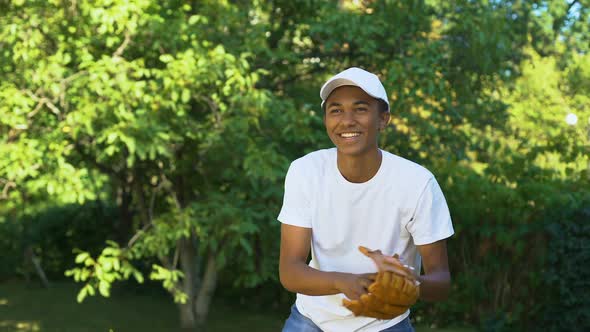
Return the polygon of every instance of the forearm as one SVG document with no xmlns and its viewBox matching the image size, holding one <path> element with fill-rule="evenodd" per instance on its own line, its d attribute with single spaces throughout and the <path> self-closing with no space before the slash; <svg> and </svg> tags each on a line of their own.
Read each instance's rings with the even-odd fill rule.
<svg viewBox="0 0 590 332">
<path fill-rule="evenodd" d="M 451 281 L 451 277 L 449 271 L 440 271 L 438 272 L 432 272 L 428 274 L 422 275 L 417 278 L 420 282 L 420 299 L 424 301 L 433 302 L 445 300 L 448 296 L 450 291 Z"/>
<path fill-rule="evenodd" d="M 302 262 L 294 262 L 280 266 L 280 280 L 283 286 L 288 290 L 292 292 L 297 293 L 314 296 L 327 295 L 331 295 L 341 293 L 337 286 L 337 281 L 342 273 L 338 272 L 326 272 L 315 269 Z"/>
</svg>

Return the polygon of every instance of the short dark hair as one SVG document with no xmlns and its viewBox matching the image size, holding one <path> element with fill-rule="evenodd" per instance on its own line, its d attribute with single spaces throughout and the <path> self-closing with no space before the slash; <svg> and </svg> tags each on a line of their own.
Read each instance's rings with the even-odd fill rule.
<svg viewBox="0 0 590 332">
<path fill-rule="evenodd" d="M 378 108 L 381 113 L 385 113 L 389 112 L 389 105 L 385 101 L 381 99 L 377 99 L 378 103 Z"/>
</svg>

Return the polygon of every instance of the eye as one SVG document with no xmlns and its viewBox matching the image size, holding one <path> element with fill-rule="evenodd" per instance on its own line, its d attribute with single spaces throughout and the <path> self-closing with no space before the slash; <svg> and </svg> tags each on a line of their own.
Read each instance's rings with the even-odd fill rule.
<svg viewBox="0 0 590 332">
<path fill-rule="evenodd" d="M 332 114 L 340 113 L 342 111 L 339 109 L 331 109 L 330 112 Z"/>
<path fill-rule="evenodd" d="M 365 112 L 369 110 L 366 108 L 357 108 L 356 110 L 360 112 Z"/>
</svg>

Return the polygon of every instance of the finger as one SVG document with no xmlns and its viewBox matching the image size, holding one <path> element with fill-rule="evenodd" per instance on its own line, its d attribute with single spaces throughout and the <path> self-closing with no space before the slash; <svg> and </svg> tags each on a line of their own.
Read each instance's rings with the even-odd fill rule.
<svg viewBox="0 0 590 332">
<path fill-rule="evenodd" d="M 403 264 L 403 262 L 397 258 L 388 256 L 383 256 L 383 261 L 384 263 L 398 268 L 413 273 L 413 267 L 410 266 L 406 264 Z"/>
<path fill-rule="evenodd" d="M 394 289 L 401 290 L 403 289 L 403 285 L 404 279 L 403 277 L 397 276 L 392 275 L 392 286 Z"/>
<path fill-rule="evenodd" d="M 356 300 L 351 300 L 344 298 L 343 301 L 343 305 L 348 306 L 353 306 L 357 304 L 359 302 Z"/>
<path fill-rule="evenodd" d="M 359 302 L 364 303 L 369 303 L 369 298 L 370 298 L 368 294 L 364 294 L 360 296 Z"/>
<path fill-rule="evenodd" d="M 358 301 L 354 300 L 355 301 L 350 301 L 346 299 L 343 299 L 343 306 L 345 306 L 348 310 L 352 311 L 355 316 L 360 314 L 362 309 L 361 306 L 361 305 Z"/>
<path fill-rule="evenodd" d="M 371 250 L 363 246 L 359 246 L 358 248 L 360 252 L 366 256 L 369 256 L 369 254 Z"/>
<path fill-rule="evenodd" d="M 382 281 L 382 272 L 379 272 L 375 277 L 375 278 L 372 284 L 380 284 Z"/>
<path fill-rule="evenodd" d="M 403 268 L 386 264 L 383 267 L 382 271 L 385 272 L 391 272 L 401 276 L 406 277 L 410 279 L 415 279 L 411 272 Z"/>
<path fill-rule="evenodd" d="M 360 302 L 361 302 L 370 310 L 374 310 L 379 311 L 383 305 L 384 303 L 378 299 L 378 298 L 373 295 L 366 295 L 361 297 Z"/>
<path fill-rule="evenodd" d="M 383 272 L 385 273 L 381 273 L 382 277 L 381 282 L 381 284 L 388 286 L 390 285 L 392 276 L 392 273 L 391 273 Z"/>
<path fill-rule="evenodd" d="M 358 304 L 354 303 L 358 301 L 350 301 L 346 299 L 343 299 L 342 301 L 342 305 L 346 307 L 349 310 L 353 312 L 355 312 L 357 305 Z"/>
<path fill-rule="evenodd" d="M 403 292 L 411 295 L 414 293 L 417 287 L 416 283 L 412 280 L 406 279 L 404 283 L 404 288 Z"/>
<path fill-rule="evenodd" d="M 368 248 L 363 246 L 359 246 L 358 248 L 364 255 L 372 258 L 376 255 L 382 255 L 382 254 L 381 250 L 372 250 Z"/>
<path fill-rule="evenodd" d="M 416 271 L 414 267 L 408 265 L 404 265 L 404 266 L 409 273 L 412 278 L 414 279 L 418 276 L 417 275 Z"/>
<path fill-rule="evenodd" d="M 419 286 L 414 285 L 413 283 L 409 283 L 408 288 L 408 289 L 406 292 L 410 298 L 417 299 L 419 296 Z"/>
<path fill-rule="evenodd" d="M 383 259 L 385 262 L 398 266 L 403 267 L 404 265 L 399 258 L 399 256 L 397 257 L 396 258 L 397 254 L 396 255 L 392 257 L 390 256 L 384 256 Z"/>
<path fill-rule="evenodd" d="M 358 288 L 360 289 L 355 289 L 352 294 L 349 295 L 351 296 L 347 296 L 352 300 L 358 300 L 360 297 L 364 292 L 362 288 Z"/>
<path fill-rule="evenodd" d="M 414 273 L 410 267 L 406 265 L 402 265 L 399 261 L 397 261 L 391 257 L 389 257 L 385 256 L 384 260 L 385 264 L 383 264 L 383 270 L 386 271 L 390 271 L 400 275 L 404 276 L 413 280 L 415 279 L 415 277 Z"/>
<path fill-rule="evenodd" d="M 393 257 L 385 255 L 379 250 L 375 250 L 371 251 L 368 248 L 360 246 L 359 249 L 363 254 L 372 259 L 376 266 L 379 271 L 386 271 L 390 270 L 402 275 L 406 275 L 410 277 L 412 273 L 408 266 L 404 266 L 404 265 L 398 258 L 397 254 Z"/>
</svg>

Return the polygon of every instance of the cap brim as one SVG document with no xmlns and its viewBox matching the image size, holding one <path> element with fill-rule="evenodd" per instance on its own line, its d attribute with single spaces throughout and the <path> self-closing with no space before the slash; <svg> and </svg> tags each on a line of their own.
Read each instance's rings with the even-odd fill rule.
<svg viewBox="0 0 590 332">
<path fill-rule="evenodd" d="M 348 79 L 342 78 L 337 78 L 328 82 L 322 87 L 320 95 L 323 101 L 325 101 L 333 91 L 334 90 L 339 87 L 344 86 L 356 86 L 360 88 L 360 86 L 356 83 L 355 82 Z"/>
<path fill-rule="evenodd" d="M 358 87 L 364 91 L 372 97 L 378 99 L 382 99 L 369 91 L 365 90 L 362 86 L 351 80 L 344 78 L 335 78 L 325 84 L 322 88 L 320 92 L 320 96 L 322 100 L 321 106 L 323 107 L 327 99 L 332 92 L 337 88 L 344 86 L 354 86 Z"/>
</svg>

